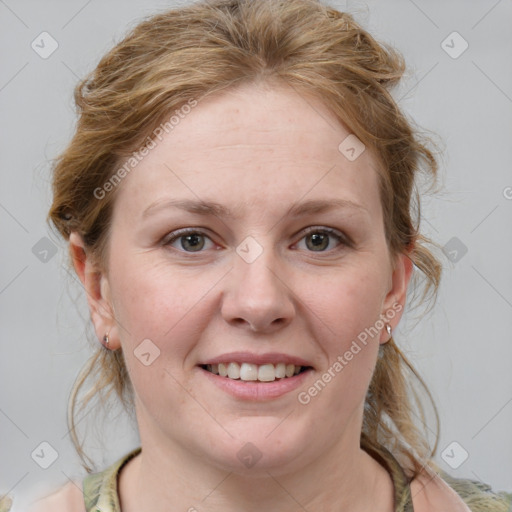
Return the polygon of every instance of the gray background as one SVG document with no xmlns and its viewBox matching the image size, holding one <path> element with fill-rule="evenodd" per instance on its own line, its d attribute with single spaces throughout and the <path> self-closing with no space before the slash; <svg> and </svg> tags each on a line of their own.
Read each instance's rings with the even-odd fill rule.
<svg viewBox="0 0 512 512">
<path fill-rule="evenodd" d="M 441 415 L 442 429 L 437 462 L 453 475 L 489 482 L 495 489 L 512 491 L 512 274 L 512 169 L 512 57 L 512 1 L 397 1 L 330 2 L 342 10 L 349 10 L 375 37 L 395 45 L 406 58 L 409 73 L 395 95 L 401 105 L 419 125 L 438 134 L 445 148 L 440 160 L 444 192 L 426 200 L 421 219 L 424 231 L 446 248 L 444 279 L 436 308 L 418 323 L 410 314 L 395 337 L 430 385 Z M 90 0 L 55 1 L 0 0 L 0 34 L 2 50 L 0 73 L 1 151 L 0 224 L 2 247 L 0 274 L 0 315 L 2 356 L 0 360 L 0 494 L 10 492 L 21 502 L 83 474 L 67 434 L 65 419 L 68 393 L 78 371 L 90 352 L 85 326 L 88 315 L 80 287 L 66 268 L 66 252 L 63 243 L 49 231 L 44 219 L 50 202 L 49 160 L 65 147 L 75 123 L 72 99 L 73 86 L 126 31 L 142 18 L 177 2 Z M 137 433 L 123 416 L 97 427 L 104 442 L 90 441 L 89 450 L 103 467 L 138 445 Z M 49 32 L 60 46 L 51 56 L 44 60 L 30 46 L 43 30 Z M 58 458 L 47 470 L 40 467 L 50 452 L 39 444 L 46 441 L 58 452 Z M 459 56 L 463 41 L 452 36 L 442 43 L 455 30 L 470 46 Z M 461 461 L 466 450 L 469 456 L 458 468 L 449 467 Z"/>
</svg>

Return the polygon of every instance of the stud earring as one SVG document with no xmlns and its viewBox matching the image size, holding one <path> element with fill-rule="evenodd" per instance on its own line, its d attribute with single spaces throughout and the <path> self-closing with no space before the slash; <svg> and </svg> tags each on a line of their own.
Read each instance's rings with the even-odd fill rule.
<svg viewBox="0 0 512 512">
<path fill-rule="evenodd" d="M 106 333 L 105 334 L 103 338 L 103 342 L 105 347 L 108 348 L 109 342 L 109 334 L 108 332 Z"/>
<path fill-rule="evenodd" d="M 388 334 L 390 337 L 391 339 L 392 335 L 392 329 L 390 325 L 390 324 L 387 323 L 386 326 L 386 330 Z"/>
</svg>

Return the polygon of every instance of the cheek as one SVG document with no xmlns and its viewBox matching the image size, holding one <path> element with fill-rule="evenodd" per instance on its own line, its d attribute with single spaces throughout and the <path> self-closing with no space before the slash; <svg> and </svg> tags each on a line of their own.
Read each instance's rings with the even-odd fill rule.
<svg viewBox="0 0 512 512">
<path fill-rule="evenodd" d="M 112 273 L 112 293 L 118 322 L 123 326 L 120 330 L 122 345 L 133 351 L 145 339 L 151 339 L 162 351 L 171 341 L 173 357 L 178 359 L 187 353 L 191 345 L 197 341 L 213 306 L 210 292 L 220 277 L 210 273 L 194 274 L 188 269 L 171 269 L 168 265 L 151 261 L 152 258 L 142 257 L 120 262 Z"/>
<path fill-rule="evenodd" d="M 180 408 L 185 399 L 182 389 L 173 376 L 183 383 L 182 372 L 187 356 L 200 337 L 204 327 L 201 322 L 209 316 L 205 309 L 209 307 L 207 292 L 212 285 L 209 279 L 187 279 L 162 264 L 148 263 L 149 258 L 134 258 L 118 262 L 111 273 L 112 293 L 124 357 L 129 375 L 139 400 L 153 410 L 153 414 L 161 414 L 151 405 L 155 399 L 155 392 L 164 397 L 176 408 Z"/>
<path fill-rule="evenodd" d="M 330 413 L 335 410 L 340 413 L 330 419 L 334 422 L 341 422 L 363 402 L 374 370 L 379 344 L 380 332 L 383 326 L 380 318 L 382 304 L 384 279 L 380 272 L 372 271 L 369 266 L 364 273 L 354 269 L 339 274 L 325 283 L 322 289 L 318 288 L 313 297 L 310 292 L 311 309 L 317 319 L 318 330 L 315 334 L 315 338 L 325 356 L 324 362 L 313 385 L 302 390 L 303 394 L 299 398 L 299 402 L 305 404 L 314 401 L 320 415 Z"/>
<path fill-rule="evenodd" d="M 332 273 L 328 279 L 322 280 L 323 286 L 313 282 L 303 290 L 304 296 L 308 296 L 310 307 L 319 319 L 324 323 L 331 335 L 326 338 L 339 350 L 343 350 L 355 338 L 362 332 L 375 325 L 381 314 L 385 292 L 383 275 L 368 265 L 362 269 L 347 268 L 337 273 Z M 315 294 L 310 291 L 316 289 Z"/>
</svg>

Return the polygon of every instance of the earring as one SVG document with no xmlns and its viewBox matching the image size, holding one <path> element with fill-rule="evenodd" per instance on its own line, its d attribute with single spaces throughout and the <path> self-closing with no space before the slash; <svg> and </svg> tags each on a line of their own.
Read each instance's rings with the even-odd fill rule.
<svg viewBox="0 0 512 512">
<path fill-rule="evenodd" d="M 392 335 L 392 329 L 390 325 L 390 324 L 387 323 L 385 327 L 387 332 L 391 339 Z"/>
<path fill-rule="evenodd" d="M 103 341 L 104 345 L 108 350 L 109 340 L 109 334 L 108 332 L 104 334 Z"/>
</svg>

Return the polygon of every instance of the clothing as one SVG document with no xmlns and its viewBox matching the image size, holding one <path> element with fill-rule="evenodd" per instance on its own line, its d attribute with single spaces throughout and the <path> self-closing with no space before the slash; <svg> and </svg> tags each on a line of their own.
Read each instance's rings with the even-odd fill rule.
<svg viewBox="0 0 512 512">
<path fill-rule="evenodd" d="M 12 500 L 7 496 L 0 496 L 0 512 L 8 512 L 10 509 L 12 504 Z"/>
<path fill-rule="evenodd" d="M 122 458 L 102 472 L 89 475 L 85 477 L 83 485 L 86 508 L 87 512 L 95 512 L 99 509 L 103 512 L 120 512 L 117 490 L 117 476 L 127 462 L 140 453 L 141 448 L 137 448 Z M 462 499 L 468 506 L 472 512 L 512 512 L 512 493 L 494 493 L 490 486 L 477 481 L 454 478 L 441 470 L 440 476 Z M 395 512 L 414 512 L 409 481 L 402 468 L 390 452 L 381 446 L 379 452 L 363 443 L 361 447 L 388 470 L 394 485 Z"/>
<path fill-rule="evenodd" d="M 117 484 L 120 471 L 130 460 L 141 452 L 140 446 L 130 452 L 103 471 L 87 475 L 83 481 L 83 492 L 86 510 L 88 512 L 120 512 Z M 439 470 L 439 475 L 461 498 L 472 512 L 512 512 L 512 493 L 502 492 L 498 493 L 493 491 L 489 485 L 474 480 L 454 478 L 444 471 Z M 414 512 L 409 481 L 401 466 L 392 454 L 381 445 L 378 450 L 369 446 L 362 440 L 361 447 L 387 470 L 392 480 L 394 487 L 395 512 Z M 6 512 L 10 510 L 11 502 L 9 498 L 0 496 L 0 512 Z"/>
<path fill-rule="evenodd" d="M 103 512 L 120 512 L 117 490 L 117 476 L 125 464 L 134 457 L 140 453 L 141 448 L 137 448 L 118 461 L 103 472 L 89 475 L 84 480 L 83 486 L 86 508 L 86 512 L 95 512 L 100 509 Z M 409 484 L 406 476 L 402 469 L 394 457 L 388 451 L 385 457 L 369 448 L 364 447 L 369 451 L 371 450 L 371 455 L 387 469 L 390 474 L 393 481 L 395 492 L 394 494 L 396 507 L 394 512 L 414 512 Z"/>
</svg>

